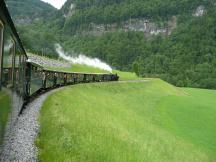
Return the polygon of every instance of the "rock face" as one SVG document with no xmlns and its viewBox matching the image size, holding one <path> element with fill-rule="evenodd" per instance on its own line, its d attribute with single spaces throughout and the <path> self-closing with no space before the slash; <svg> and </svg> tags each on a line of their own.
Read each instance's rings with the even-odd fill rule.
<svg viewBox="0 0 216 162">
<path fill-rule="evenodd" d="M 67 18 L 71 17 L 75 12 L 75 4 L 72 3 L 70 6 L 69 11 L 68 9 L 67 13 L 64 13 L 64 17 Z"/>
<path fill-rule="evenodd" d="M 146 19 L 132 19 L 127 21 L 120 24 L 115 23 L 111 24 L 97 24 L 91 23 L 89 29 L 82 32 L 85 34 L 88 34 L 96 36 L 100 36 L 108 32 L 114 32 L 118 30 L 127 32 L 130 31 L 137 31 L 142 32 L 147 36 L 162 34 L 168 36 L 166 35 L 170 35 L 174 28 L 175 29 L 177 26 L 177 19 L 174 15 L 169 21 L 165 22 L 161 25 L 159 25 L 156 23 Z"/>
<path fill-rule="evenodd" d="M 204 15 L 205 11 L 205 7 L 203 6 L 199 6 L 196 10 L 194 14 L 193 15 L 197 17 L 200 17 Z"/>
</svg>

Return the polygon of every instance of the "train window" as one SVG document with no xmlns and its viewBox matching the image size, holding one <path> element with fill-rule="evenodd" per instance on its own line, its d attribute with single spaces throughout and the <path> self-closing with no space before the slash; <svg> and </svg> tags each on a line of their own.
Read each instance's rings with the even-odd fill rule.
<svg viewBox="0 0 216 162">
<path fill-rule="evenodd" d="M 14 85 L 15 89 L 19 92 L 21 91 L 20 83 L 21 71 L 20 67 L 21 61 L 21 53 L 18 45 L 17 48 L 15 57 L 14 76 Z"/>
<path fill-rule="evenodd" d="M 2 71 L 2 65 L 3 51 L 3 31 L 4 27 L 2 22 L 1 21 L 0 19 L 0 91 L 1 89 L 1 85 Z"/>
<path fill-rule="evenodd" d="M 20 55 L 20 72 L 21 70 L 20 75 L 20 84 L 23 85 L 24 81 L 25 73 L 25 60 L 26 62 L 25 57 L 22 53 L 22 55 Z M 25 92 L 26 92 L 25 86 L 22 86 L 22 94 Z"/>
<path fill-rule="evenodd" d="M 14 76 L 13 72 L 13 68 L 14 62 L 13 60 L 15 52 L 15 43 L 12 38 L 9 31 L 7 30 L 5 30 L 4 33 L 4 47 L 3 64 L 3 71 L 2 84 L 7 87 L 12 87 L 13 85 L 13 76 Z"/>
</svg>

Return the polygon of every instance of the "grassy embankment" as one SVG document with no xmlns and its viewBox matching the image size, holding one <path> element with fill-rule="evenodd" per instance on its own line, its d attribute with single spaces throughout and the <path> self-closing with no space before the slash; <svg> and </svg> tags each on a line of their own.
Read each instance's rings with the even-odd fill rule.
<svg viewBox="0 0 216 162">
<path fill-rule="evenodd" d="M 7 123 L 8 115 L 10 111 L 10 98 L 8 94 L 4 91 L 1 91 L 0 94 L 0 146 L 2 145 L 2 141 L 3 137 L 6 124 Z"/>
<path fill-rule="evenodd" d="M 68 72 L 81 72 L 96 73 L 109 73 L 108 71 L 97 68 L 94 68 L 89 66 L 77 64 L 72 64 L 70 68 L 60 68 L 50 67 L 46 67 L 46 69 L 53 70 Z"/>
<path fill-rule="evenodd" d="M 146 82 L 129 83 L 125 82 L 117 83 L 86 84 L 67 87 L 57 93 L 50 96 L 44 104 L 42 109 L 40 118 L 41 128 L 39 137 L 36 143 L 39 147 L 39 159 L 42 161 L 52 161 L 99 162 L 103 161 L 110 162 L 159 162 L 184 162 L 204 162 L 216 161 L 216 97 L 216 91 L 196 89 L 177 88 L 158 79 L 147 79 Z M 125 74 L 128 81 L 137 77 L 130 78 L 128 73 Z"/>
</svg>

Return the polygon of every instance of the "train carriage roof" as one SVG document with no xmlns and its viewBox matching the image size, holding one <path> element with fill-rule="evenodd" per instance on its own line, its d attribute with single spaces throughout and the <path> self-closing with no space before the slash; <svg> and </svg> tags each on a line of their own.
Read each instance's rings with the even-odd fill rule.
<svg viewBox="0 0 216 162">
<path fill-rule="evenodd" d="M 27 60 L 27 64 L 29 64 L 33 66 L 38 67 L 43 69 L 43 66 L 40 65 L 29 60 Z"/>
<path fill-rule="evenodd" d="M 13 35 L 14 40 L 15 38 L 16 43 L 18 43 L 23 52 L 27 58 L 28 58 L 28 57 L 24 48 L 21 40 L 18 34 L 14 24 L 11 17 L 6 5 L 5 1 L 4 0 L 0 0 L 0 18 L 3 24 L 9 27 L 10 30 L 12 35 Z"/>
</svg>

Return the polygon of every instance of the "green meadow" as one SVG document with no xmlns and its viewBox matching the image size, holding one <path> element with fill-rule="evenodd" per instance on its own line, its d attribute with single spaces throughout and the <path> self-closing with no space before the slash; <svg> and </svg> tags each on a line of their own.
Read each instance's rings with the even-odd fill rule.
<svg viewBox="0 0 216 162">
<path fill-rule="evenodd" d="M 142 78 L 138 77 L 135 73 L 127 72 L 125 72 L 117 70 L 113 70 L 112 73 L 114 74 L 118 74 L 118 76 L 120 76 L 119 80 L 122 81 L 127 81 L 138 80 L 142 80 L 145 78 Z"/>
<path fill-rule="evenodd" d="M 69 161 L 76 162 L 212 162 L 216 161 L 216 91 L 210 90 L 183 88 L 177 88 L 159 79 L 142 79 L 144 81 L 83 84 L 67 87 L 49 96 L 42 107 L 40 121 L 41 127 L 38 139 L 37 138 L 36 143 L 39 148 L 39 160 L 49 162 Z M 136 75 L 126 73 L 119 74 L 126 80 L 136 79 Z"/>
<path fill-rule="evenodd" d="M 85 65 L 76 64 L 72 64 L 70 68 L 59 68 L 51 67 L 47 67 L 47 69 L 52 70 L 54 70 L 66 72 L 81 72 L 96 73 L 109 73 L 108 71 L 97 68 L 92 67 Z"/>
</svg>

